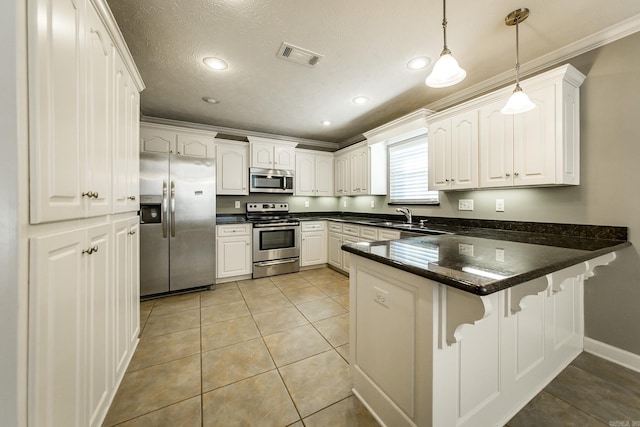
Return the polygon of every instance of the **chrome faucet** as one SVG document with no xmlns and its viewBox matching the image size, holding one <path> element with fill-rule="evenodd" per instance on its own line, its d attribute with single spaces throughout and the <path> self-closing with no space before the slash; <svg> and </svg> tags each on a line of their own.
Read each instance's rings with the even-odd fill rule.
<svg viewBox="0 0 640 427">
<path fill-rule="evenodd" d="M 400 212 L 404 214 L 407 219 L 407 223 L 412 223 L 412 213 L 410 209 L 406 207 L 399 207 L 401 208 L 396 208 L 396 212 Z"/>
</svg>

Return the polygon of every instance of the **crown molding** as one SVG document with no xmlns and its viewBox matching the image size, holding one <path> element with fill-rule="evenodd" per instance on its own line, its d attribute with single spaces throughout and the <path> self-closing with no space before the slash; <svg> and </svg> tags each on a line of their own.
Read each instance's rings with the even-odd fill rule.
<svg viewBox="0 0 640 427">
<path fill-rule="evenodd" d="M 549 68 L 565 62 L 575 57 L 633 34 L 640 31 L 640 13 L 605 29 L 521 65 L 520 71 L 521 79 L 535 74 Z M 510 70 L 429 104 L 425 108 L 435 111 L 441 110 L 499 88 L 514 83 L 514 77 L 513 70 Z"/>
<path fill-rule="evenodd" d="M 258 132 L 218 126 L 182 121 L 171 119 L 160 118 L 142 115 L 141 122 L 145 123 L 166 125 L 195 130 L 214 132 L 218 134 L 229 135 L 246 138 L 251 137 L 262 138 L 279 141 L 295 143 L 303 147 L 308 148 L 312 147 L 318 150 L 325 151 L 335 151 L 339 149 L 339 143 L 291 137 Z"/>
</svg>

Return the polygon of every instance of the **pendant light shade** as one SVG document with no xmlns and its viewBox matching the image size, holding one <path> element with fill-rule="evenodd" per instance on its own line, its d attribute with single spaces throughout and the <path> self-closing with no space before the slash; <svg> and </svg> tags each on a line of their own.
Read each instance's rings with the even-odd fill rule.
<svg viewBox="0 0 640 427">
<path fill-rule="evenodd" d="M 506 25 L 511 26 L 516 25 L 516 64 L 515 68 L 516 72 L 516 85 L 512 94 L 508 100 L 505 106 L 501 109 L 501 113 L 510 115 L 524 113 L 534 109 L 535 105 L 529 98 L 519 85 L 519 71 L 520 67 L 519 58 L 519 29 L 518 24 L 526 19 L 529 15 L 529 10 L 526 8 L 521 8 L 510 13 L 505 19 Z"/>
<path fill-rule="evenodd" d="M 447 24 L 446 15 L 446 0 L 443 0 L 443 19 L 442 23 L 444 36 L 444 47 L 439 58 L 436 63 L 435 63 L 431 72 L 425 81 L 427 86 L 435 88 L 442 88 L 454 85 L 462 81 L 466 76 L 466 71 L 460 67 L 458 63 L 451 53 L 447 46 L 446 31 Z"/>
</svg>

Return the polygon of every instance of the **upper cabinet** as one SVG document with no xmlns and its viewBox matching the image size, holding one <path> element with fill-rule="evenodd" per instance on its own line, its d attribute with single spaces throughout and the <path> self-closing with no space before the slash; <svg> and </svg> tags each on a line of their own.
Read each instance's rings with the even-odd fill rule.
<svg viewBox="0 0 640 427">
<path fill-rule="evenodd" d="M 334 154 L 308 150 L 297 149 L 296 152 L 296 160 L 295 177 L 296 183 L 295 188 L 296 195 L 303 196 L 334 196 L 334 190 L 333 178 L 334 174 Z"/>
<path fill-rule="evenodd" d="M 159 125 L 147 123 L 141 124 L 140 152 L 172 154 L 183 156 L 201 158 L 215 158 L 215 146 L 214 139 L 217 133 L 213 132 L 195 131 L 189 129 L 163 125 Z"/>
<path fill-rule="evenodd" d="M 387 195 L 387 152 L 385 144 L 370 145 L 365 141 L 335 152 L 334 157 L 335 196 L 350 195 Z"/>
<path fill-rule="evenodd" d="M 432 123 L 429 128 L 429 186 L 431 190 L 442 190 L 474 188 L 478 186 L 478 113 L 474 110 Z"/>
<path fill-rule="evenodd" d="M 28 75 L 29 85 L 30 194 L 31 223 L 37 223 L 104 215 L 121 209 L 137 210 L 137 201 L 131 201 L 122 208 L 115 206 L 117 195 L 113 186 L 123 180 L 127 198 L 137 196 L 130 184 L 136 179 L 137 162 L 132 149 L 114 150 L 114 144 L 130 145 L 137 136 L 139 109 L 137 96 L 143 85 L 132 62 L 123 61 L 118 46 L 90 2 L 66 0 L 56 1 L 41 0 L 29 12 L 29 35 L 28 41 L 29 61 Z M 125 176 L 111 178 L 114 172 Z"/>
<path fill-rule="evenodd" d="M 266 138 L 249 136 L 251 159 L 251 167 L 270 169 L 276 169 L 295 170 L 295 147 L 298 143 L 294 143 Z"/>
<path fill-rule="evenodd" d="M 216 142 L 217 156 L 216 154 L 217 195 L 248 195 L 248 164 L 249 148 L 248 143 L 244 142 L 218 139 Z"/>
<path fill-rule="evenodd" d="M 436 114 L 429 118 L 429 188 L 433 190 L 449 190 L 473 188 L 492 188 L 522 186 L 578 185 L 580 152 L 579 131 L 579 88 L 586 77 L 570 65 L 565 65 L 523 81 L 521 85 L 532 101 L 536 104 L 536 108 L 524 114 L 503 115 L 500 111 L 511 93 L 512 87 L 505 88 Z"/>
</svg>

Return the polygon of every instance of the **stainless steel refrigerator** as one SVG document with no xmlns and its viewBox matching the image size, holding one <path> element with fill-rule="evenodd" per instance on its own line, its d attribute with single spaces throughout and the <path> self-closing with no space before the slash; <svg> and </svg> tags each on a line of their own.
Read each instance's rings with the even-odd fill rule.
<svg viewBox="0 0 640 427">
<path fill-rule="evenodd" d="M 141 296 L 146 296 L 211 285 L 215 283 L 215 238 L 216 206 L 215 159 L 195 158 L 172 154 L 140 153 L 140 195 L 141 200 L 140 251 L 140 280 Z"/>
</svg>

